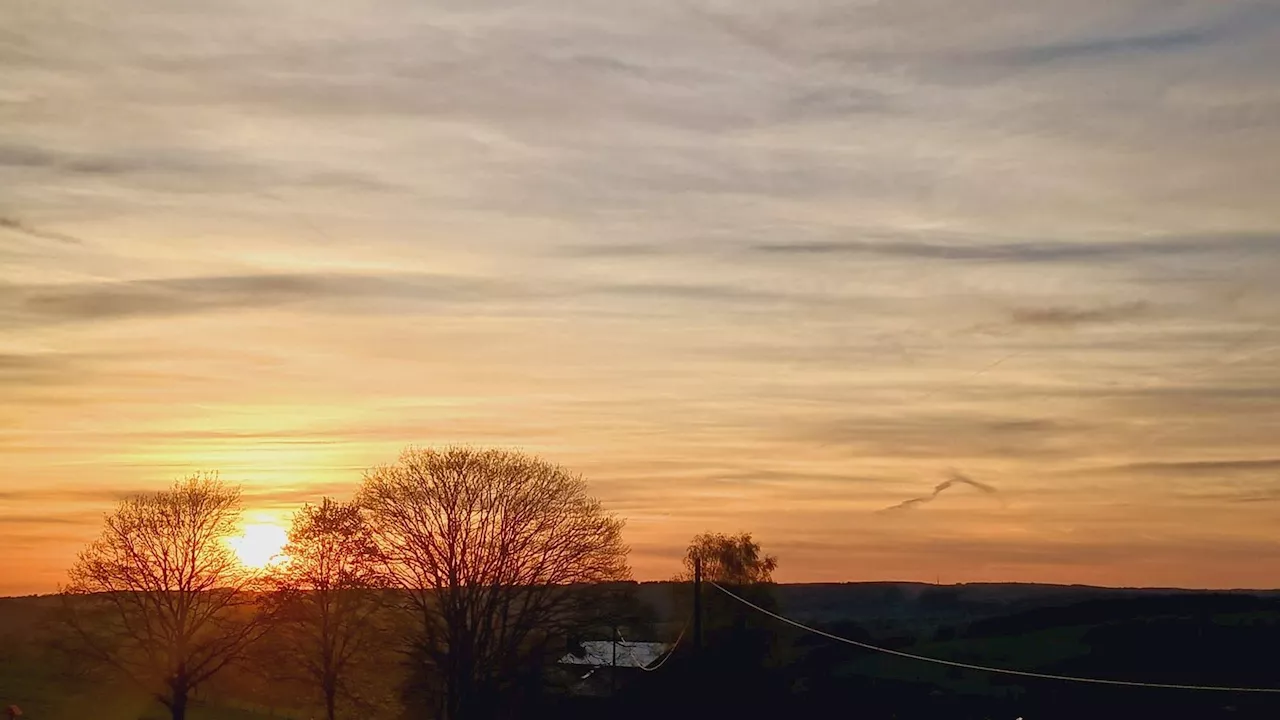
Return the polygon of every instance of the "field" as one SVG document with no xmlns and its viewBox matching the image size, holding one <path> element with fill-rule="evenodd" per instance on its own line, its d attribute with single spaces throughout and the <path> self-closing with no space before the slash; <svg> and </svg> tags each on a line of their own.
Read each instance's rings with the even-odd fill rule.
<svg viewBox="0 0 1280 720">
<path fill-rule="evenodd" d="M 59 599 L 53 596 L 0 598 L 0 645 L 4 650 L 0 657 L 0 705 L 16 704 L 23 710 L 25 718 L 33 720 L 76 720 L 87 718 L 98 720 L 165 720 L 168 713 L 150 698 L 121 683 L 99 681 L 78 671 L 74 659 L 63 656 L 57 649 L 58 628 L 54 622 Z M 310 718 L 305 709 L 267 706 L 248 697 L 233 697 L 200 698 L 189 711 L 189 720 L 265 720 L 269 718 Z"/>
<path fill-rule="evenodd" d="M 1263 662 L 1280 643 L 1280 596 L 1274 593 L 1201 593 L 1031 586 L 961 586 L 949 588 L 888 584 L 778 585 L 774 590 L 780 612 L 838 635 L 925 656 L 981 665 L 1046 673 L 1150 682 L 1263 686 L 1280 686 L 1271 661 Z M 785 702 L 795 708 L 859 700 L 868 710 L 866 717 L 916 717 L 943 710 L 955 718 L 1029 714 L 1028 707 L 1039 710 L 1038 717 L 1055 717 L 1133 702 L 1147 708 L 1170 708 L 1173 717 L 1273 717 L 1276 697 L 1074 685 L 978 672 L 889 656 L 829 641 L 759 615 L 748 622 L 774 642 L 766 677 L 784 690 Z M 0 598 L 0 704 L 17 703 L 31 719 L 159 720 L 167 716 L 163 707 L 123 685 L 88 676 L 57 648 L 56 597 Z M 253 671 L 233 670 L 205 690 L 188 715 L 194 720 L 252 720 L 319 717 L 317 710 L 301 693 L 270 684 Z M 682 625 L 682 595 L 689 587 L 650 582 L 637 587 L 639 598 L 653 610 L 652 639 L 670 639 Z M 649 676 L 636 682 L 637 696 L 659 698 L 665 691 L 662 678 Z M 395 716 L 390 709 L 363 714 L 367 717 Z M 708 603 L 708 613 L 723 612 L 727 605 Z M 641 709 L 644 702 L 628 700 L 632 708 Z"/>
</svg>

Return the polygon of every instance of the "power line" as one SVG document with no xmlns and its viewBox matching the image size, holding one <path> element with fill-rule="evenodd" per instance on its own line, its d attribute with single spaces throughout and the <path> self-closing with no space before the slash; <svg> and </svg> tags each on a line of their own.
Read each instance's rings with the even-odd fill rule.
<svg viewBox="0 0 1280 720">
<path fill-rule="evenodd" d="M 681 641 L 688 626 L 688 622 L 686 621 L 675 641 L 665 655 L 656 665 L 650 666 L 641 666 L 640 669 L 646 672 L 652 672 L 657 670 L 663 666 L 674 654 Z"/>
<path fill-rule="evenodd" d="M 1049 680 L 1104 685 L 1163 689 L 1280 694 L 1280 688 L 1237 687 L 1154 683 L 1069 676 L 992 667 L 947 660 L 908 653 L 878 646 L 835 635 L 812 627 L 770 611 L 741 597 L 712 581 L 707 582 L 730 597 L 757 611 L 797 628 L 840 642 L 873 651 L 913 660 L 959 668 L 991 673 Z"/>
</svg>

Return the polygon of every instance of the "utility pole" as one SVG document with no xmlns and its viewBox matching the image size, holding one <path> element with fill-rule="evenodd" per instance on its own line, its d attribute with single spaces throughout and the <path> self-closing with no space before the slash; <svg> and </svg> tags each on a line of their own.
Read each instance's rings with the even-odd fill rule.
<svg viewBox="0 0 1280 720">
<path fill-rule="evenodd" d="M 694 651 L 695 661 L 701 654 L 703 641 L 702 630 L 702 565 L 700 556 L 695 553 L 694 560 L 693 605 L 694 609 L 693 628 Z"/>
<path fill-rule="evenodd" d="M 616 689 L 617 661 L 617 641 L 619 633 L 617 625 L 614 625 L 612 639 L 612 665 L 610 673 L 610 697 L 614 696 Z"/>
</svg>

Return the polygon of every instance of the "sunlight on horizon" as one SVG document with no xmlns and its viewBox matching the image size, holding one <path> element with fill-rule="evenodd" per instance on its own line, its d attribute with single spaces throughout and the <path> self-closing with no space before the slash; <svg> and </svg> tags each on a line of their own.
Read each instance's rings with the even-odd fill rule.
<svg viewBox="0 0 1280 720">
<path fill-rule="evenodd" d="M 226 538 L 241 564 L 249 568 L 262 569 L 280 564 L 287 559 L 282 552 L 288 540 L 288 534 L 286 528 L 280 525 L 265 523 L 254 523 L 245 525 L 240 535 Z"/>
</svg>

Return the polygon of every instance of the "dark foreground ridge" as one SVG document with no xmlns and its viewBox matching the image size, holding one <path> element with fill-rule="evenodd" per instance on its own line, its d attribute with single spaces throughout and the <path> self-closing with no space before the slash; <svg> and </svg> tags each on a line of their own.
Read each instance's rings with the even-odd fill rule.
<svg viewBox="0 0 1280 720">
<path fill-rule="evenodd" d="M 1081 686 L 914 662 L 834 642 L 727 602 L 707 602 L 705 640 L 698 650 L 689 634 L 687 582 L 623 583 L 640 608 L 611 641 L 612 629 L 600 628 L 595 638 L 578 638 L 548 660 L 540 679 L 549 691 L 529 701 L 527 717 L 588 718 L 704 717 L 731 713 L 739 717 L 797 717 L 839 710 L 845 715 L 872 718 L 1076 718 L 1080 717 L 1267 718 L 1278 716 L 1280 697 L 1224 693 L 1201 693 L 1154 688 Z M 1280 590 L 1217 591 L 989 583 L 952 586 L 891 582 L 768 585 L 775 613 L 836 636 L 930 658 L 1053 674 L 1122 679 L 1138 683 L 1280 687 L 1273 652 L 1280 644 Z M 0 641 L 8 649 L 0 663 L 0 691 L 32 718 L 73 718 L 89 710 L 104 720 L 148 717 L 146 704 L 121 687 L 96 685 L 92 676 L 80 676 L 59 657 L 55 616 L 60 600 L 55 596 L 0 598 Z M 225 718 L 308 717 L 298 701 L 256 682 L 252 672 L 239 669 L 200 691 L 192 710 L 192 718 Z M 573 665 L 557 661 L 574 652 L 574 646 L 596 648 Z M 623 662 L 611 667 L 611 643 L 621 643 Z M 399 650 L 387 648 L 388 667 L 396 667 Z M 399 717 L 371 707 L 363 717 Z"/>
</svg>

